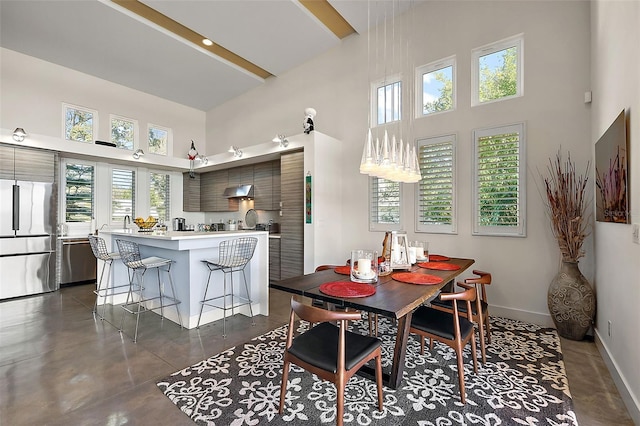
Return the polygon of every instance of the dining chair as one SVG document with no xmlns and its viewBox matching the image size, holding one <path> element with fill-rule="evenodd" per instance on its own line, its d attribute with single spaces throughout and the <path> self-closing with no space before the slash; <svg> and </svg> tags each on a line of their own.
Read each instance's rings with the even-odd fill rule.
<svg viewBox="0 0 640 426">
<path fill-rule="evenodd" d="M 280 397 L 279 414 L 283 414 L 288 379 L 289 367 L 292 363 L 323 379 L 331 382 L 335 385 L 337 394 L 336 403 L 336 425 L 343 425 L 345 387 L 350 378 L 365 364 L 375 358 L 378 405 L 379 412 L 383 410 L 381 347 L 381 341 L 377 338 L 351 332 L 347 330 L 347 322 L 360 319 L 360 313 L 355 311 L 332 311 L 304 304 L 291 298 L 291 310 L 284 359 Z M 294 338 L 293 335 L 296 328 L 294 324 L 296 315 L 302 320 L 317 324 Z M 336 320 L 340 325 L 335 325 Z"/>
<path fill-rule="evenodd" d="M 464 279 L 464 283 L 458 281 L 457 285 L 462 288 L 467 289 L 471 286 L 475 287 L 479 296 L 476 301 L 472 306 L 473 321 L 478 324 L 478 328 L 481 350 L 482 360 L 483 364 L 486 363 L 486 357 L 485 334 L 486 333 L 487 344 L 491 343 L 488 299 L 486 293 L 486 286 L 491 284 L 492 278 L 490 273 L 479 270 L 472 270 L 473 274 L 478 275 L 475 277 Z M 452 305 L 453 301 L 444 301 L 436 299 L 431 304 L 432 308 L 453 312 Z M 466 304 L 457 301 L 459 312 L 466 313 Z"/>
<path fill-rule="evenodd" d="M 467 317 L 459 315 L 458 304 L 454 303 L 452 313 L 422 305 L 413 313 L 410 326 L 410 332 L 420 336 L 420 346 L 421 354 L 424 354 L 424 337 L 430 338 L 430 348 L 433 349 L 433 341 L 436 340 L 445 344 L 454 349 L 456 353 L 460 394 L 462 403 L 466 403 L 464 380 L 463 348 L 470 341 L 474 370 L 477 374 L 477 364 L 474 326 L 471 313 L 471 301 L 475 300 L 477 296 L 476 288 L 472 287 L 462 292 L 454 293 L 440 293 L 440 299 L 444 301 L 465 301 L 467 306 Z"/>
</svg>

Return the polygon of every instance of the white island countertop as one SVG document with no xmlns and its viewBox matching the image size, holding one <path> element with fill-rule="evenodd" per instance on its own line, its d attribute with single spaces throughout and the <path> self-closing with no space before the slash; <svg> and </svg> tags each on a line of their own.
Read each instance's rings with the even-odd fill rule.
<svg viewBox="0 0 640 426">
<path fill-rule="evenodd" d="M 267 231 L 246 230 L 228 231 L 199 232 L 195 231 L 168 231 L 156 230 L 149 232 L 141 232 L 131 228 L 129 229 L 121 229 L 101 230 L 100 233 L 107 233 L 117 235 L 138 236 L 136 237 L 149 238 L 163 240 L 176 240 L 199 239 L 204 239 L 224 237 L 236 237 L 256 235 L 268 235 Z"/>
</svg>

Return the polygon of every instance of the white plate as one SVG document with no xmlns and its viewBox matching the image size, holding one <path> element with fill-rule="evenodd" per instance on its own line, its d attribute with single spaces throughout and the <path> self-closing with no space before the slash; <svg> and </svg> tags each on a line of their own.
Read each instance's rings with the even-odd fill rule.
<svg viewBox="0 0 640 426">
<path fill-rule="evenodd" d="M 428 261 L 428 258 L 426 257 L 422 258 L 416 258 L 416 260 L 421 262 L 424 261 Z"/>
<path fill-rule="evenodd" d="M 372 271 L 371 271 L 367 274 L 360 274 L 356 271 L 354 271 L 354 276 L 355 274 L 356 278 L 363 279 L 368 279 L 373 278 L 375 277 L 375 273 Z"/>
</svg>

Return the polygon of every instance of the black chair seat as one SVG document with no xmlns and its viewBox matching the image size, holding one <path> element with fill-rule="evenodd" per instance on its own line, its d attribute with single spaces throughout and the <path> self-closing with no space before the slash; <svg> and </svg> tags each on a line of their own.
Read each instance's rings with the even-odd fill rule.
<svg viewBox="0 0 640 426">
<path fill-rule="evenodd" d="M 452 310 L 453 308 L 453 301 L 449 300 L 447 301 L 443 301 L 438 298 L 431 301 L 431 305 L 435 305 Z M 466 313 L 467 311 L 466 303 L 463 301 L 457 301 L 458 307 L 459 312 L 463 312 Z M 481 301 L 482 312 L 487 312 L 488 308 L 488 303 Z M 475 303 L 472 303 L 472 314 L 477 316 L 477 308 Z"/>
<path fill-rule="evenodd" d="M 455 340 L 455 335 L 453 314 L 435 309 L 425 306 L 421 306 L 412 314 L 411 327 L 450 340 Z M 459 319 L 461 338 L 464 340 L 469 334 L 473 332 L 473 323 L 460 315 Z"/>
<path fill-rule="evenodd" d="M 339 331 L 338 327 L 328 322 L 324 322 L 313 327 L 308 331 L 300 335 L 294 339 L 292 345 L 289 349 L 290 353 L 301 360 L 321 369 L 335 373 L 337 370 L 337 351 L 339 336 Z M 346 370 L 351 370 L 355 365 L 366 357 L 374 350 L 381 345 L 381 341 L 373 337 L 358 334 L 347 331 L 345 338 L 346 343 L 345 364 Z"/>
</svg>

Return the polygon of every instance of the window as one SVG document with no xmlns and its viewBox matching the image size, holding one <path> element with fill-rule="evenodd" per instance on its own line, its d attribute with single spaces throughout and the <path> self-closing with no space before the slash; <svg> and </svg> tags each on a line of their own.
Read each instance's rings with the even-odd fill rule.
<svg viewBox="0 0 640 426">
<path fill-rule="evenodd" d="M 417 187 L 417 221 L 416 228 L 417 232 L 456 233 L 456 227 L 455 191 L 456 139 L 455 134 L 446 136 L 429 138 L 418 141 L 418 159 L 422 178 Z"/>
<path fill-rule="evenodd" d="M 372 116 L 376 118 L 377 125 L 388 123 L 401 120 L 401 103 L 402 99 L 401 88 L 401 80 L 398 78 L 388 84 L 386 80 L 372 84 L 372 99 L 374 99 L 372 107 Z"/>
<path fill-rule="evenodd" d="M 136 145 L 137 139 L 137 121 L 121 117 L 111 115 L 111 142 L 115 143 L 117 148 L 133 150 Z"/>
<path fill-rule="evenodd" d="M 135 171 L 122 169 L 112 169 L 111 207 L 111 219 L 112 223 L 121 223 L 126 215 L 129 215 L 132 219 L 135 218 Z"/>
<path fill-rule="evenodd" d="M 65 206 L 64 208 L 65 222 L 91 222 L 93 217 L 94 197 L 94 166 L 75 163 L 67 163 L 65 166 Z"/>
<path fill-rule="evenodd" d="M 160 221 L 170 221 L 170 175 L 161 173 L 150 172 L 150 215 L 156 218 Z"/>
<path fill-rule="evenodd" d="M 417 100 L 416 114 L 417 118 L 434 113 L 455 110 L 455 55 L 420 67 L 416 69 L 416 102 Z"/>
<path fill-rule="evenodd" d="M 170 130 L 162 127 L 150 124 L 148 128 L 148 148 L 150 153 L 161 155 L 168 155 L 168 151 Z"/>
<path fill-rule="evenodd" d="M 63 138 L 66 140 L 92 143 L 96 139 L 96 135 L 98 126 L 97 119 L 98 115 L 96 111 L 85 108 L 67 104 L 63 104 Z"/>
<path fill-rule="evenodd" d="M 473 190 L 474 202 L 474 212 L 473 235 L 484 235 L 525 236 L 525 203 L 526 173 L 524 123 L 479 130 L 474 131 L 474 186 Z"/>
<path fill-rule="evenodd" d="M 489 45 L 472 50 L 472 106 L 490 102 L 518 97 L 523 95 L 523 34 Z"/>
<path fill-rule="evenodd" d="M 371 177 L 370 182 L 370 230 L 374 231 L 399 230 L 401 227 L 401 212 L 400 208 L 401 192 L 401 188 L 400 183 L 391 181 L 381 178 Z"/>
</svg>

